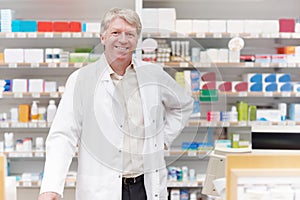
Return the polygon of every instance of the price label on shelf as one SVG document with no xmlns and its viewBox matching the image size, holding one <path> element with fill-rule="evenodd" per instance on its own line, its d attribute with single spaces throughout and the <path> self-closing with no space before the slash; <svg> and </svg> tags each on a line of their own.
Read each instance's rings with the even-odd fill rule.
<svg viewBox="0 0 300 200">
<path fill-rule="evenodd" d="M 288 63 L 288 67 L 294 68 L 295 66 L 296 68 L 296 63 Z"/>
<path fill-rule="evenodd" d="M 287 67 L 287 63 L 278 63 L 278 67 L 284 68 Z"/>
<path fill-rule="evenodd" d="M 262 37 L 265 38 L 271 38 L 271 34 L 269 33 L 262 33 Z"/>
<path fill-rule="evenodd" d="M 270 63 L 260 63 L 261 67 L 270 67 Z"/>
<path fill-rule="evenodd" d="M 239 121 L 238 124 L 238 126 L 246 126 L 247 124 L 247 122 L 245 121 Z"/>
<path fill-rule="evenodd" d="M 281 96 L 284 97 L 291 97 L 291 92 L 281 92 Z"/>
<path fill-rule="evenodd" d="M 45 32 L 44 35 L 45 38 L 53 38 L 54 36 L 53 32 Z"/>
<path fill-rule="evenodd" d="M 36 68 L 40 67 L 39 63 L 32 63 L 30 64 L 31 68 Z"/>
<path fill-rule="evenodd" d="M 28 34 L 28 38 L 37 38 L 37 33 L 35 32 L 29 32 Z"/>
<path fill-rule="evenodd" d="M 188 156 L 197 156 L 197 151 L 195 150 L 188 150 L 187 153 Z"/>
<path fill-rule="evenodd" d="M 280 35 L 281 38 L 291 38 L 291 33 L 289 33 L 281 32 Z"/>
<path fill-rule="evenodd" d="M 59 65 L 60 68 L 68 68 L 69 67 L 69 63 L 67 62 L 61 62 Z"/>
<path fill-rule="evenodd" d="M 57 92 L 50 92 L 50 97 L 53 98 L 58 98 L 59 97 L 59 93 Z"/>
<path fill-rule="evenodd" d="M 52 63 L 48 63 L 48 67 L 51 68 L 56 68 L 57 67 L 57 63 L 56 63 L 50 62 Z"/>
<path fill-rule="evenodd" d="M 8 66 L 10 68 L 17 68 L 18 67 L 17 63 L 9 63 Z"/>
<path fill-rule="evenodd" d="M 226 121 L 224 122 L 222 122 L 221 125 L 223 127 L 229 127 L 230 125 L 230 123 Z"/>
<path fill-rule="evenodd" d="M 259 33 L 250 33 L 250 37 L 253 38 L 259 38 Z"/>
<path fill-rule="evenodd" d="M 74 63 L 74 67 L 77 68 L 81 68 L 83 65 L 83 63 Z"/>
<path fill-rule="evenodd" d="M 38 127 L 37 122 L 29 122 L 28 125 L 29 128 L 37 128 Z"/>
<path fill-rule="evenodd" d="M 31 187 L 32 186 L 32 182 L 30 181 L 23 181 L 22 186 L 25 187 Z"/>
<path fill-rule="evenodd" d="M 199 38 L 205 38 L 206 37 L 205 33 L 201 32 L 200 33 L 196 33 L 196 37 Z"/>
<path fill-rule="evenodd" d="M 71 37 L 71 33 L 69 32 L 63 32 L 62 34 L 62 38 L 70 38 Z"/>
<path fill-rule="evenodd" d="M 9 32 L 5 34 L 5 37 L 8 38 L 15 38 L 15 34 L 11 32 Z"/>
<path fill-rule="evenodd" d="M 23 98 L 23 93 L 19 92 L 15 92 L 14 94 L 14 98 Z"/>
<path fill-rule="evenodd" d="M 18 32 L 17 34 L 17 38 L 26 38 L 26 33 L 24 32 Z"/>
<path fill-rule="evenodd" d="M 247 92 L 238 92 L 238 96 L 241 97 L 247 97 Z"/>
<path fill-rule="evenodd" d="M 222 33 L 213 33 L 213 38 L 222 38 Z"/>
<path fill-rule="evenodd" d="M 234 37 L 238 37 L 240 35 L 237 33 L 230 33 L 230 37 L 233 38 Z"/>
<path fill-rule="evenodd" d="M 40 93 L 36 92 L 34 92 L 30 95 L 32 95 L 32 98 L 40 98 Z"/>
<path fill-rule="evenodd" d="M 298 33 L 292 33 L 292 38 L 298 38 L 296 39 L 300 38 L 300 33 L 296 32 Z"/>
<path fill-rule="evenodd" d="M 280 37 L 279 33 L 271 33 L 271 38 L 279 38 Z"/>
<path fill-rule="evenodd" d="M 179 65 L 179 67 L 188 67 L 189 65 L 189 63 L 187 62 L 180 62 Z"/>
<path fill-rule="evenodd" d="M 38 122 L 38 127 L 42 128 L 46 128 L 47 127 L 47 123 L 45 122 Z"/>
<path fill-rule="evenodd" d="M 161 35 L 161 37 L 166 38 L 170 38 L 170 33 L 168 32 L 163 32 L 159 35 Z"/>
<path fill-rule="evenodd" d="M 82 36 L 81 32 L 75 32 L 77 33 L 72 33 L 72 35 L 74 38 L 78 38 L 82 37 Z"/>
<path fill-rule="evenodd" d="M 245 62 L 245 66 L 248 67 L 254 67 L 254 62 Z"/>
<path fill-rule="evenodd" d="M 296 124 L 296 122 L 294 121 L 287 121 L 287 125 L 290 126 L 295 126 Z"/>
<path fill-rule="evenodd" d="M 273 97 L 273 92 L 265 92 L 263 93 L 265 97 Z"/>
<path fill-rule="evenodd" d="M 9 123 L 7 122 L 0 122 L 0 127 L 3 128 L 9 128 Z"/>
<path fill-rule="evenodd" d="M 89 32 L 84 32 L 83 35 L 84 38 L 93 38 L 93 33 Z M 100 36 L 99 35 L 99 37 L 100 37 Z"/>
</svg>

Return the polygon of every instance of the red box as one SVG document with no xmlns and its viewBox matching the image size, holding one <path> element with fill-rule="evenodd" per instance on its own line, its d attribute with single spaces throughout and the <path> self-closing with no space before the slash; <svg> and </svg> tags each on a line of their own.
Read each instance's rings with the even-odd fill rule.
<svg viewBox="0 0 300 200">
<path fill-rule="evenodd" d="M 72 32 L 81 32 L 81 22 L 70 22 L 69 25 L 69 31 Z"/>
<path fill-rule="evenodd" d="M 280 31 L 281 32 L 295 32 L 295 19 L 279 19 Z"/>
<path fill-rule="evenodd" d="M 48 21 L 39 21 L 37 24 L 38 28 L 38 32 L 52 32 L 53 30 L 53 23 Z"/>
<path fill-rule="evenodd" d="M 53 32 L 69 32 L 69 22 L 53 22 Z"/>
</svg>

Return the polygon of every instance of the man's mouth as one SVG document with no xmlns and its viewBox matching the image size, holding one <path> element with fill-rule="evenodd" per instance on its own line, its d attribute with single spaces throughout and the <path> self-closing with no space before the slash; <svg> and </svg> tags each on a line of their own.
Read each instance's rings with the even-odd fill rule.
<svg viewBox="0 0 300 200">
<path fill-rule="evenodd" d="M 114 47 L 121 51 L 128 51 L 129 49 L 129 47 L 124 47 L 116 46 Z"/>
</svg>

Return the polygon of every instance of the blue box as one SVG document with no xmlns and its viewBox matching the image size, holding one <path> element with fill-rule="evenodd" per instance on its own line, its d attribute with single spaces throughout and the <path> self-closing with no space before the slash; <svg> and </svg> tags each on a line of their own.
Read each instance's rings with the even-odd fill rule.
<svg viewBox="0 0 300 200">
<path fill-rule="evenodd" d="M 247 74 L 243 76 L 244 80 L 245 81 L 249 83 L 253 82 L 258 83 L 262 83 L 262 73 L 251 73 Z"/>
<path fill-rule="evenodd" d="M 251 92 L 262 92 L 263 90 L 263 84 L 261 83 L 249 83 L 248 86 L 248 91 Z"/>
<path fill-rule="evenodd" d="M 293 92 L 293 84 L 289 82 L 285 82 L 287 83 L 278 83 L 279 87 L 279 92 Z"/>
<path fill-rule="evenodd" d="M 263 91 L 266 92 L 277 92 L 278 90 L 278 84 L 275 82 L 271 83 L 264 83 L 263 86 Z"/>
<path fill-rule="evenodd" d="M 291 82 L 291 75 L 288 73 L 279 73 L 281 74 L 276 74 L 277 76 L 277 82 Z"/>
<path fill-rule="evenodd" d="M 262 73 L 263 80 L 261 81 L 266 82 L 276 82 L 276 75 L 277 74 L 273 73 L 268 74 L 270 73 L 264 73 L 263 75 Z"/>
</svg>

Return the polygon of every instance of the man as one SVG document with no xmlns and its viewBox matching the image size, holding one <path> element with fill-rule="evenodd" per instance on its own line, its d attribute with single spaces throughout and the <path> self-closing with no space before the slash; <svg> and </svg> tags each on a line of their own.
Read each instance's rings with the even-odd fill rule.
<svg viewBox="0 0 300 200">
<path fill-rule="evenodd" d="M 141 32 L 141 23 L 139 17 L 133 10 L 114 8 L 106 13 L 101 24 L 101 42 L 105 48 L 104 53 L 98 61 L 76 71 L 67 80 L 65 92 L 61 100 L 57 113 L 50 130 L 46 144 L 46 161 L 39 200 L 55 200 L 62 196 L 65 178 L 78 144 L 78 165 L 76 189 L 76 200 L 83 200 L 167 200 L 167 172 L 164 159 L 164 149 L 169 147 L 171 143 L 182 130 L 192 111 L 193 99 L 158 65 L 144 62 L 131 58 Z"/>
</svg>

